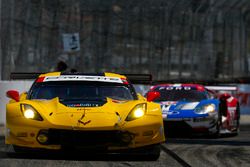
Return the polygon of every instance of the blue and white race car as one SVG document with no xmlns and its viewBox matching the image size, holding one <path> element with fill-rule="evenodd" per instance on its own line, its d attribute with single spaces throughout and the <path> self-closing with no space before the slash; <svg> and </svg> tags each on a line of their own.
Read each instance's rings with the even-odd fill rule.
<svg viewBox="0 0 250 167">
<path fill-rule="evenodd" d="M 162 110 L 162 114 L 166 130 L 169 132 L 173 131 L 176 132 L 182 132 L 191 133 L 196 132 L 204 134 L 218 135 L 220 131 L 221 123 L 221 116 L 219 111 L 220 105 L 220 101 L 213 92 L 205 88 L 204 86 L 196 84 L 162 84 L 158 85 L 152 86 L 150 90 L 147 94 L 147 98 L 149 99 L 152 97 L 159 96 L 153 101 L 161 104 Z"/>
</svg>

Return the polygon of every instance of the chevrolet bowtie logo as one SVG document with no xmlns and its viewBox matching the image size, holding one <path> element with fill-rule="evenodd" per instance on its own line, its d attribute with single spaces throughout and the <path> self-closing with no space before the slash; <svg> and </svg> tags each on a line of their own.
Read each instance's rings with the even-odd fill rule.
<svg viewBox="0 0 250 167">
<path fill-rule="evenodd" d="M 87 122 L 84 122 L 80 120 L 78 120 L 78 123 L 80 123 L 84 125 L 85 125 L 91 122 L 91 120 L 85 121 Z"/>
</svg>

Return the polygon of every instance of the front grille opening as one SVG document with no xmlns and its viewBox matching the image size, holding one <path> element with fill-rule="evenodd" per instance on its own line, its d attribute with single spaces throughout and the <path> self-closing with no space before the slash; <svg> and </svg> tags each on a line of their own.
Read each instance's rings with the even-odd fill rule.
<svg viewBox="0 0 250 167">
<path fill-rule="evenodd" d="M 130 144 L 133 139 L 134 135 L 126 131 L 116 131 L 118 130 L 110 131 L 81 131 L 69 130 L 53 129 L 49 129 L 47 134 L 48 136 L 48 140 L 47 145 L 52 145 L 73 146 L 86 147 L 111 146 L 126 146 Z"/>
</svg>

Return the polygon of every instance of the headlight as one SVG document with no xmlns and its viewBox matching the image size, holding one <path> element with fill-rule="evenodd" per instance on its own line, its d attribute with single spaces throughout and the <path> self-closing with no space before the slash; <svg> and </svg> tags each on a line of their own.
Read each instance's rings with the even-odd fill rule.
<svg viewBox="0 0 250 167">
<path fill-rule="evenodd" d="M 210 104 L 206 105 L 196 108 L 195 111 L 197 114 L 205 114 L 215 112 L 215 110 L 216 108 L 214 104 Z"/>
<path fill-rule="evenodd" d="M 131 111 L 128 115 L 126 119 L 126 121 L 131 121 L 142 117 L 146 114 L 146 110 L 147 106 L 146 103 L 141 103 L 143 104 L 137 104 Z"/>
<path fill-rule="evenodd" d="M 20 104 L 21 110 L 23 114 L 23 115 L 25 118 L 35 120 L 42 121 L 43 119 L 39 113 L 37 112 L 35 108 L 28 104 L 21 104 L 21 106 Z"/>
</svg>

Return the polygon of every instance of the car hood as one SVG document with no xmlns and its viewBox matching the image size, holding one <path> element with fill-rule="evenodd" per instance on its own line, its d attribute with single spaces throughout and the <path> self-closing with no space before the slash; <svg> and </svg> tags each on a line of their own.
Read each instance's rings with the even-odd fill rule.
<svg viewBox="0 0 250 167">
<path fill-rule="evenodd" d="M 77 129 L 77 128 L 98 129 L 98 130 L 114 128 L 121 128 L 125 124 L 125 120 L 127 116 L 131 110 L 139 101 L 115 101 L 109 98 L 108 97 L 106 103 L 100 106 L 90 107 L 78 107 L 64 104 L 60 102 L 58 98 L 55 98 L 50 100 L 36 100 L 30 101 L 30 105 L 31 105 L 37 110 L 47 123 L 52 124 L 56 127 L 57 126 L 61 128 L 73 127 Z"/>
</svg>

